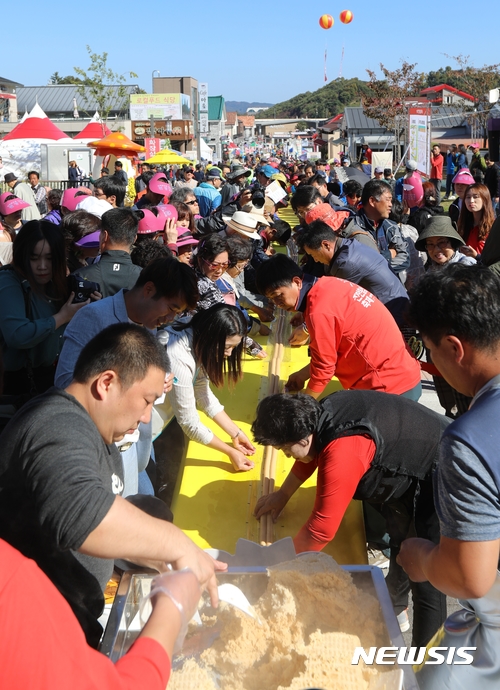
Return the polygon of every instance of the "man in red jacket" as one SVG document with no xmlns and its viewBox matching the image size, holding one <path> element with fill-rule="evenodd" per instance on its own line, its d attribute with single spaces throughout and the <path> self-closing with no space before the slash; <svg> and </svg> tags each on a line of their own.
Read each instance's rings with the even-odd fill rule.
<svg viewBox="0 0 500 690">
<path fill-rule="evenodd" d="M 441 153 L 439 145 L 434 145 L 432 149 L 431 156 L 431 171 L 430 180 L 435 186 L 437 190 L 438 197 L 438 201 L 440 200 L 443 168 L 444 159 Z"/>
<path fill-rule="evenodd" d="M 278 254 L 259 266 L 256 275 L 258 291 L 267 297 L 279 307 L 289 311 L 300 311 L 304 313 L 305 327 L 310 337 L 310 364 L 290 376 L 286 385 L 289 392 L 301 391 L 309 379 L 305 392 L 315 398 L 319 397 L 335 374 L 345 389 L 375 390 L 400 395 L 416 400 L 421 396 L 420 366 L 407 350 L 403 337 L 390 312 L 374 295 L 358 285 L 333 277 L 315 278 L 306 274 L 288 257 Z"/>
</svg>

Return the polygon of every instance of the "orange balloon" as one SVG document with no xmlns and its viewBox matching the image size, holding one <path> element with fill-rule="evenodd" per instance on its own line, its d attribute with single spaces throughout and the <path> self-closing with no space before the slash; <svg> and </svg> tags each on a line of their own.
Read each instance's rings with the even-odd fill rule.
<svg viewBox="0 0 500 690">
<path fill-rule="evenodd" d="M 353 13 L 349 10 L 345 10 L 340 13 L 340 21 L 345 24 L 348 24 L 352 22 L 353 18 Z"/>
<path fill-rule="evenodd" d="M 332 16 L 328 14 L 325 14 L 320 17 L 319 22 L 321 28 L 325 29 L 329 29 L 333 26 L 334 22 L 334 20 Z"/>
</svg>

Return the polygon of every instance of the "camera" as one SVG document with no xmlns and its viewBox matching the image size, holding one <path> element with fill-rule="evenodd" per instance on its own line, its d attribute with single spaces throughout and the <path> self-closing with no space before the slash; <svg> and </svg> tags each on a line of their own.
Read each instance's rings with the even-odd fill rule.
<svg viewBox="0 0 500 690">
<path fill-rule="evenodd" d="M 68 275 L 68 287 L 70 292 L 74 292 L 75 295 L 72 304 L 86 302 L 89 298 L 94 291 L 100 292 L 100 284 L 87 280 L 76 274 Z"/>
<path fill-rule="evenodd" d="M 255 208 L 260 209 L 264 206 L 265 200 L 265 194 L 262 188 L 258 188 L 260 189 L 255 189 L 252 194 L 252 202 Z"/>
</svg>

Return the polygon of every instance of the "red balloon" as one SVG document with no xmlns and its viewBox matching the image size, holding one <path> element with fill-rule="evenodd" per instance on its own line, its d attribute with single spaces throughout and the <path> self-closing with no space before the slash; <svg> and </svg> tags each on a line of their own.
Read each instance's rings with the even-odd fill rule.
<svg viewBox="0 0 500 690">
<path fill-rule="evenodd" d="M 334 22 L 334 20 L 332 16 L 328 14 L 325 14 L 320 17 L 319 22 L 321 28 L 325 29 L 329 29 L 333 26 Z"/>
<path fill-rule="evenodd" d="M 345 24 L 348 24 L 352 22 L 353 18 L 353 13 L 349 10 L 345 10 L 340 13 L 340 21 Z"/>
</svg>

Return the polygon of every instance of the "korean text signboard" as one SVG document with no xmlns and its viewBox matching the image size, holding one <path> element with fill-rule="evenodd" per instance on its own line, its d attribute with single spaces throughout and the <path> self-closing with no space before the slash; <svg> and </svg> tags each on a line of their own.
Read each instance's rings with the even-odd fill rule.
<svg viewBox="0 0 500 690">
<path fill-rule="evenodd" d="M 426 176 L 430 176 L 430 155 L 431 133 L 431 109 L 426 107 L 418 108 L 417 107 L 409 109 L 409 149 L 408 158 L 417 162 L 417 170 Z"/>
</svg>

